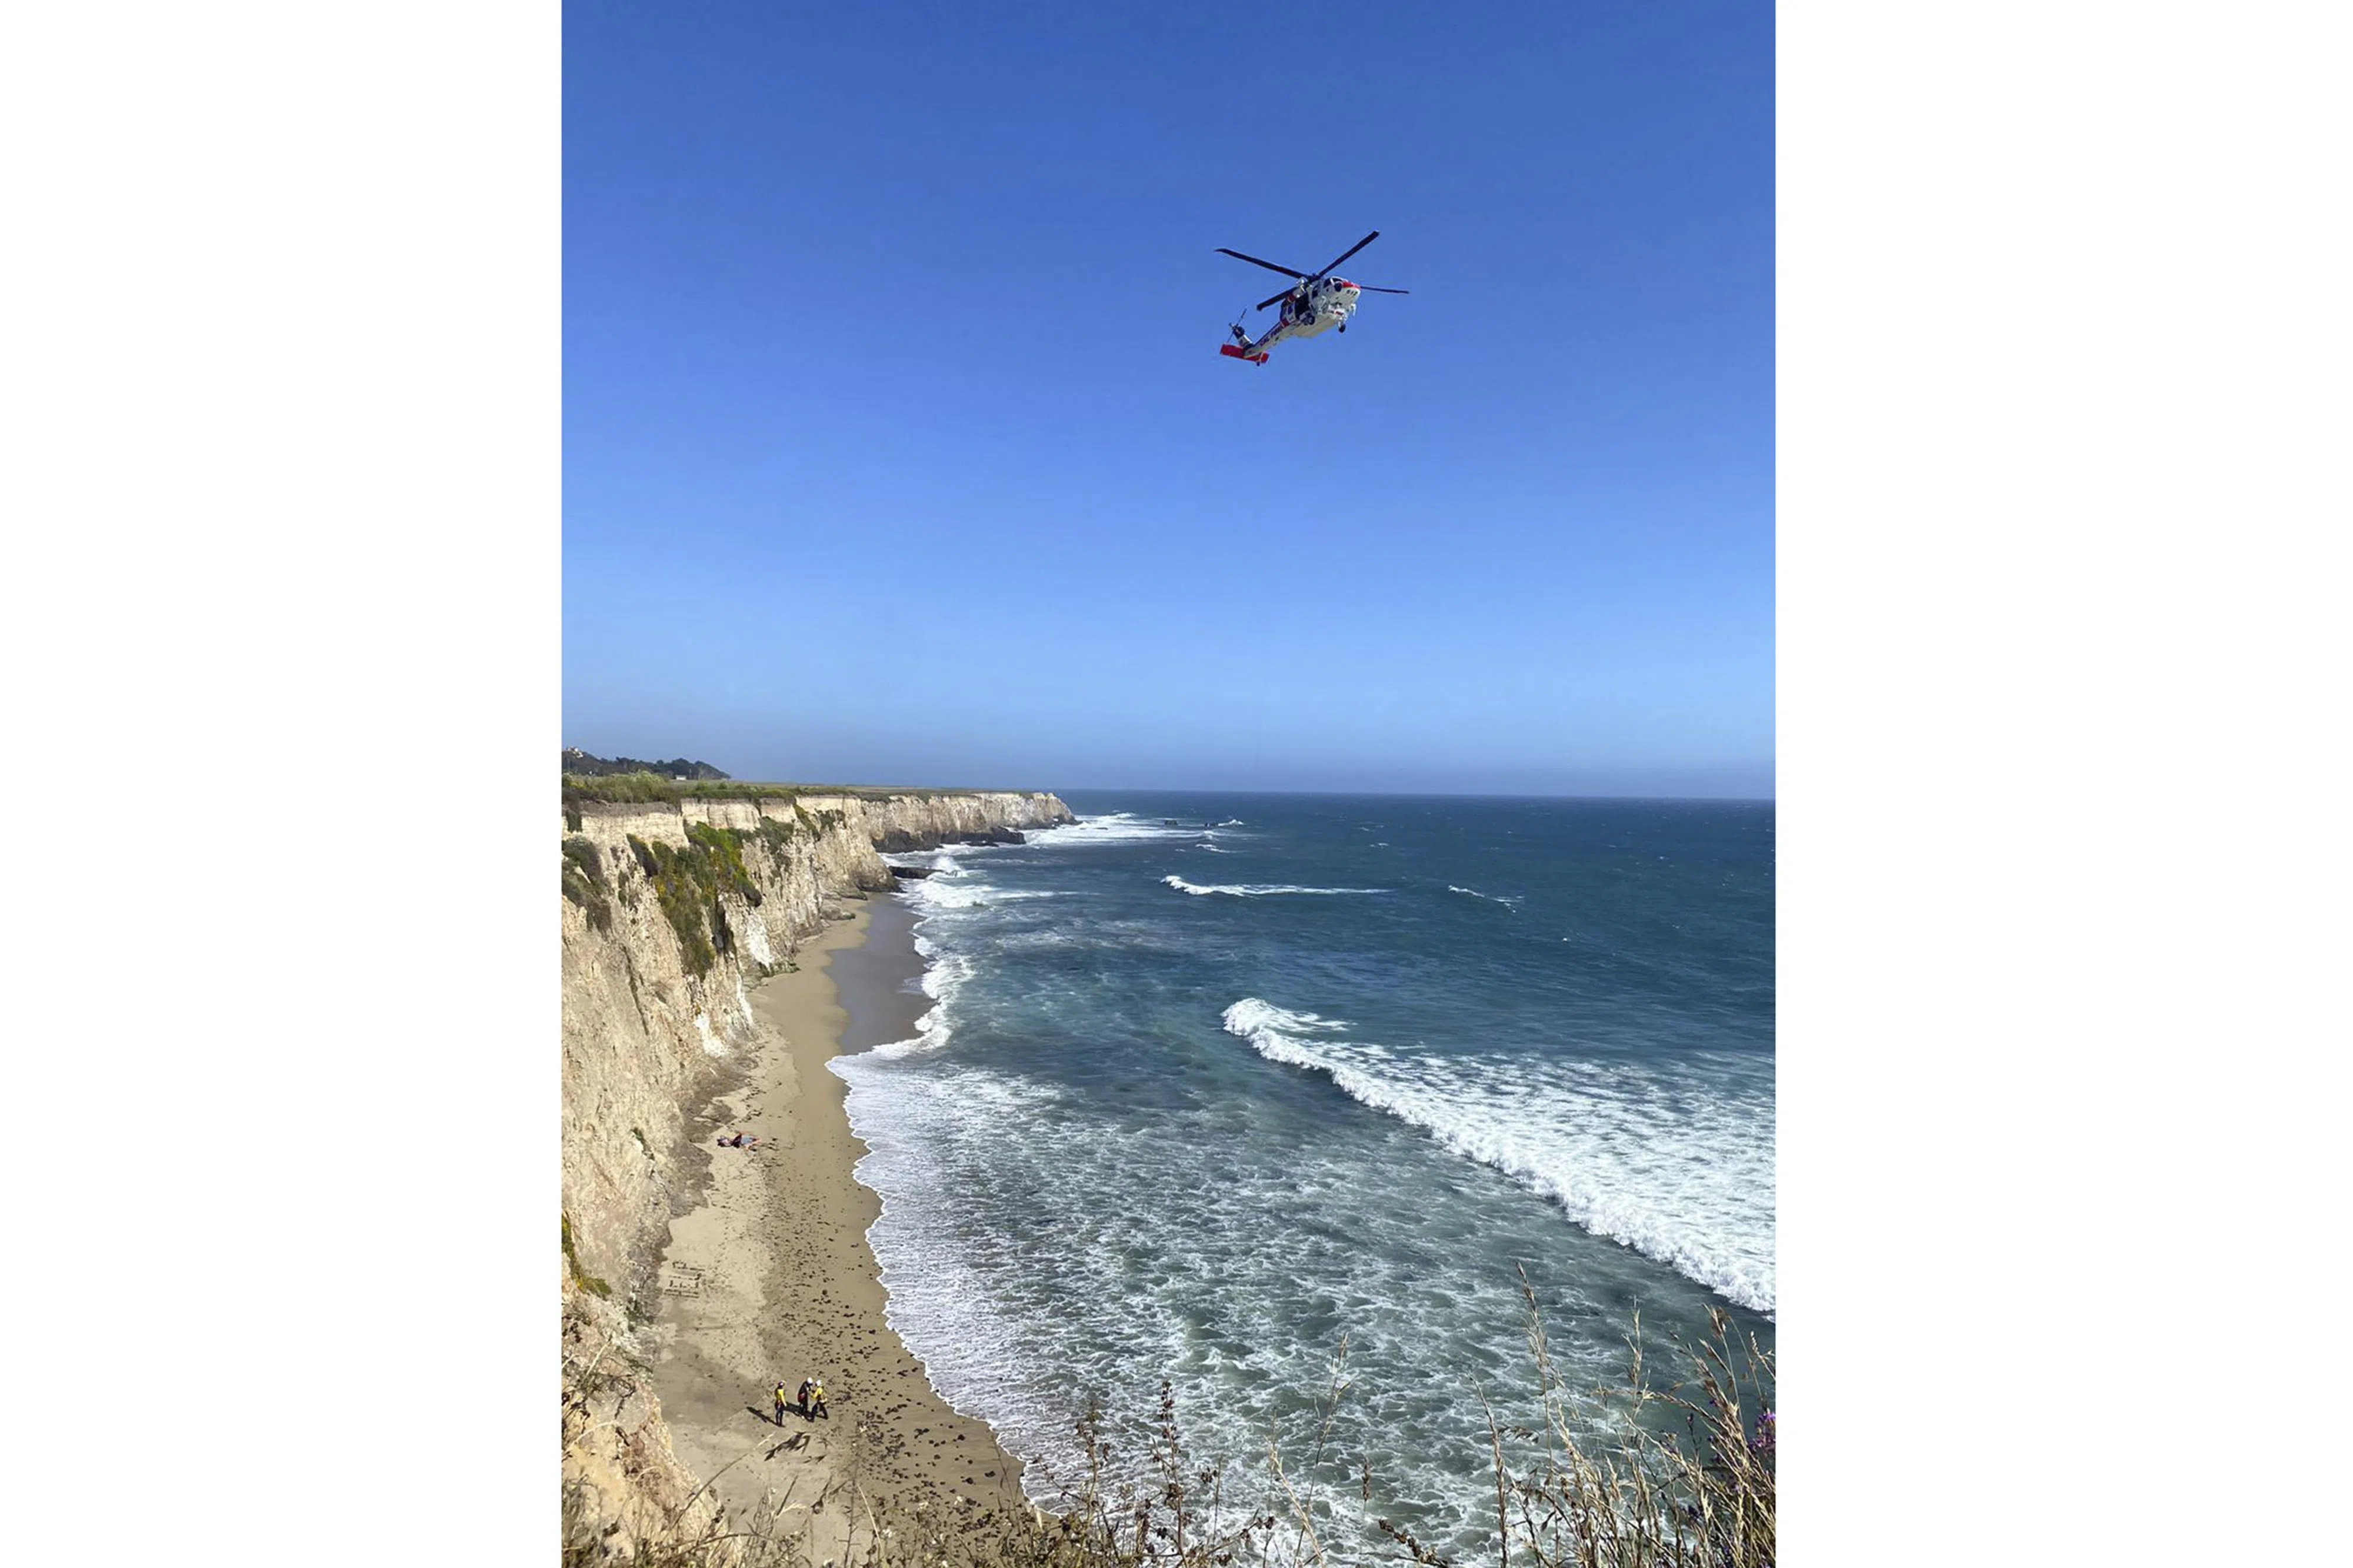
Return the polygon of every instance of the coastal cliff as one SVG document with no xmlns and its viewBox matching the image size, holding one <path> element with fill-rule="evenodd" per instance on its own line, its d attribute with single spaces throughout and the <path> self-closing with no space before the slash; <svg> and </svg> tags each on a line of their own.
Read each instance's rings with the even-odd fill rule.
<svg viewBox="0 0 2353 1568">
<path fill-rule="evenodd" d="M 1053 795 L 1002 792 L 843 792 L 733 786 L 725 794 L 681 793 L 673 799 L 609 801 L 566 796 L 562 843 L 562 1156 L 565 1461 L 567 1554 L 624 1556 L 651 1533 L 719 1531 L 716 1506 L 674 1456 L 659 1405 L 637 1359 L 637 1332 L 670 1215 L 700 1187 L 710 1154 L 684 1144 L 685 1120 L 755 1032 L 747 986 L 789 964 L 800 943 L 849 912 L 840 901 L 892 884 L 882 853 L 961 842 L 1009 842 L 1023 830 L 1076 820 Z"/>
</svg>

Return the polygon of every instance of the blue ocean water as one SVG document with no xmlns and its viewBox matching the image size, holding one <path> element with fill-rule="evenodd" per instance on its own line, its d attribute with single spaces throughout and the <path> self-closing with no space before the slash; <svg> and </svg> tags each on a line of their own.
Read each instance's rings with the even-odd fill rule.
<svg viewBox="0 0 2353 1568">
<path fill-rule="evenodd" d="M 1043 1500 L 1076 1465 L 1075 1421 L 1094 1397 L 1124 1450 L 1139 1455 L 1166 1377 L 1191 1449 L 1235 1463 L 1234 1496 L 1264 1480 L 1270 1437 L 1344 1561 L 1370 1552 L 1373 1515 L 1393 1517 L 1435 1545 L 1469 1547 L 1493 1517 L 1484 1394 L 1508 1414 L 1534 1387 L 1520 1271 L 1543 1310 L 1551 1354 L 1579 1387 L 1619 1382 L 1638 1309 L 1648 1344 L 1702 1331 L 1712 1303 L 1770 1347 L 1775 1298 L 1774 815 L 1770 804 L 1141 794 L 1067 797 L 1084 820 L 1009 845 L 902 858 L 936 869 L 910 889 L 933 1006 L 917 1038 L 837 1060 L 883 1214 L 871 1231 L 897 1328 L 954 1404 L 996 1428 Z M 1321 1410 L 1344 1342 L 1346 1391 L 1326 1433 Z"/>
</svg>

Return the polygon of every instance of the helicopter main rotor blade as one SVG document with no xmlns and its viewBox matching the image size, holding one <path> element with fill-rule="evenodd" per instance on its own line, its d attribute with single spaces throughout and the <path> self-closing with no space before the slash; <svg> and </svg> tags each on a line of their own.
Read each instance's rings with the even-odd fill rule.
<svg viewBox="0 0 2353 1568">
<path fill-rule="evenodd" d="M 1399 295 L 1408 295 L 1410 291 L 1406 289 L 1352 284 L 1350 286 L 1362 291 L 1379 292 Z M 1297 289 L 1288 289 L 1258 303 L 1253 309 L 1261 310 L 1297 292 Z"/>
<path fill-rule="evenodd" d="M 1327 276 L 1379 236 L 1379 230 L 1371 232 L 1314 275 L 1314 279 L 1321 279 Z"/>
<path fill-rule="evenodd" d="M 1282 266 L 1225 247 L 1217 247 L 1218 252 L 1297 279 L 1304 279 L 1306 275 L 1286 267 Z"/>
</svg>

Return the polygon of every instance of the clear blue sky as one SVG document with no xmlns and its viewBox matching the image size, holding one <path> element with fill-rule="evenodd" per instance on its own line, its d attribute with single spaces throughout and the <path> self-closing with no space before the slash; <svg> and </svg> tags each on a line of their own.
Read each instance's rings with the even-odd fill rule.
<svg viewBox="0 0 2353 1568">
<path fill-rule="evenodd" d="M 1773 761 L 1773 16 L 1768 5 L 567 5 L 565 9 L 565 740 L 598 752 L 707 758 L 739 776 L 943 784 L 1768 795 Z M 1219 356 L 1227 323 L 1282 279 L 1213 253 L 1221 245 L 1313 270 L 1374 227 L 1383 236 L 1342 270 L 1410 297 L 1366 296 L 1351 331 L 1280 348 L 1263 368 Z"/>
</svg>

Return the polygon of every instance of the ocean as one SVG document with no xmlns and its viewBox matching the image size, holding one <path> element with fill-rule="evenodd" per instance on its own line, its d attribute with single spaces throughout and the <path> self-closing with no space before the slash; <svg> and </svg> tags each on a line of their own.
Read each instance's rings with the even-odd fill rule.
<svg viewBox="0 0 2353 1568">
<path fill-rule="evenodd" d="M 1527 1419 L 1535 1377 L 1520 1278 L 1535 1294 L 1553 1358 L 1578 1388 L 1622 1382 L 1637 1310 L 1649 1356 L 1704 1331 L 1711 1304 L 1770 1349 L 1775 1305 L 1774 808 L 1762 803 L 1134 794 L 1065 795 L 1082 821 L 1007 845 L 894 858 L 934 872 L 907 887 L 930 1005 L 914 1037 L 837 1059 L 853 1127 L 871 1149 L 858 1175 L 883 1199 L 871 1236 L 898 1330 L 952 1404 L 994 1426 L 1042 1503 L 1081 1471 L 1076 1423 L 1096 1401 L 1119 1455 L 1145 1453 L 1166 1379 L 1191 1456 L 1230 1461 L 1229 1499 L 1264 1488 L 1270 1438 L 1336 1557 L 1361 1562 L 1383 1543 L 1369 1521 L 1388 1516 L 1442 1551 L 1468 1551 L 1492 1530 L 1494 1496 L 1484 1398 L 1504 1421 Z M 1347 1387 L 1326 1417 L 1337 1360 Z"/>
</svg>

